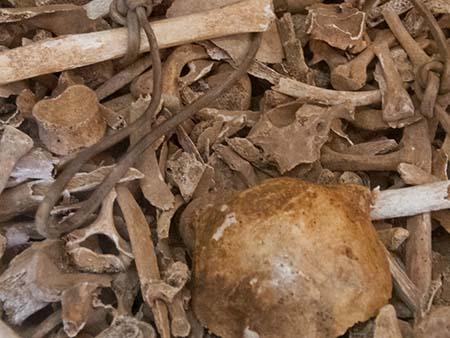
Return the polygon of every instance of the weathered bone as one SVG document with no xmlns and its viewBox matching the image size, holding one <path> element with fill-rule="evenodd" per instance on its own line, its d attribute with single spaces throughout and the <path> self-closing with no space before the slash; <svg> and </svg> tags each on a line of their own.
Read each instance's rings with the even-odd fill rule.
<svg viewBox="0 0 450 338">
<path fill-rule="evenodd" d="M 63 292 L 61 301 L 62 307 L 62 319 L 64 327 L 64 330 L 69 337 L 75 337 L 84 327 L 93 309 L 92 304 L 96 291 L 99 286 L 97 283 L 83 283 L 70 288 L 69 288 Z"/>
<path fill-rule="evenodd" d="M 55 166 L 59 161 L 56 157 L 52 156 L 52 154 L 44 149 L 39 147 L 35 147 L 28 153 L 21 158 L 16 164 L 11 172 L 11 176 L 14 180 L 14 182 L 20 183 L 28 179 L 38 179 L 49 180 L 53 178 L 53 171 Z"/>
<path fill-rule="evenodd" d="M 448 323 L 450 320 L 450 306 L 436 306 L 425 316 L 418 321 L 417 322 L 414 329 L 414 337 L 419 338 L 442 338 L 446 337 L 450 335 L 450 329 L 448 325 L 442 325 L 442 323 Z"/>
<path fill-rule="evenodd" d="M 29 248 L 14 258 L 9 267 L 0 277 L 0 299 L 3 303 L 3 307 L 7 314 L 10 323 L 19 324 L 33 313 L 45 307 L 48 303 L 60 301 L 63 292 L 74 285 L 85 283 L 97 283 L 103 286 L 108 286 L 110 282 L 110 277 L 105 275 L 83 273 L 79 273 L 68 264 L 67 256 L 66 258 L 62 241 L 56 240 L 47 240 L 43 242 L 36 242 Z"/>
<path fill-rule="evenodd" d="M 322 153 L 321 162 L 327 168 L 333 170 L 369 170 L 378 171 L 382 170 L 393 171 L 403 162 L 408 163 L 413 163 L 420 167 L 425 166 L 430 166 L 426 160 L 422 159 L 422 155 L 426 152 L 429 146 L 428 126 L 425 120 L 420 121 L 407 126 L 404 131 L 402 140 L 400 145 L 401 147 L 398 151 L 376 156 L 369 154 L 347 154 L 337 152 L 326 146 L 322 147 Z"/>
<path fill-rule="evenodd" d="M 226 91 L 218 98 L 208 105 L 207 107 L 225 110 L 246 110 L 250 108 L 252 89 L 250 79 L 247 75 L 243 75 L 231 88 Z M 193 90 L 189 87 L 185 87 L 182 92 L 184 101 L 184 104 L 190 104 L 206 92 L 206 88 L 211 88 L 216 87 L 223 83 L 233 70 L 233 69 L 230 65 L 225 63 L 218 66 L 214 74 L 211 75 L 204 79 L 206 86 L 198 91 Z"/>
<path fill-rule="evenodd" d="M 7 247 L 7 238 L 4 236 L 0 234 L 0 259 L 2 258 Z"/>
<path fill-rule="evenodd" d="M 48 149 L 54 153 L 61 155 L 66 155 L 80 149 L 97 143 L 104 135 L 106 131 L 106 124 L 100 112 L 100 107 L 98 100 L 94 91 L 87 87 L 82 85 L 75 85 L 69 87 L 57 97 L 40 101 L 33 108 L 33 114 L 39 126 L 39 135 L 42 141 Z"/>
<path fill-rule="evenodd" d="M 393 251 L 397 250 L 409 236 L 409 231 L 401 227 L 394 227 L 394 228 L 379 230 L 377 231 L 380 239 L 388 250 Z"/>
<path fill-rule="evenodd" d="M 309 43 L 309 47 L 313 54 L 313 59 L 309 62 L 314 65 L 322 61 L 326 63 L 331 71 L 340 65 L 347 63 L 347 58 L 337 50 L 333 48 L 326 43 L 322 41 L 318 40 L 311 40 Z M 336 89 L 345 89 L 343 88 L 339 88 L 333 87 Z"/>
<path fill-rule="evenodd" d="M 363 91 L 358 92 L 342 91 L 336 91 L 312 86 L 293 80 L 285 78 L 281 78 L 278 83 L 273 89 L 281 93 L 312 103 L 317 103 L 329 105 L 334 105 L 348 103 L 357 106 L 370 105 L 381 101 L 381 94 L 379 90 Z"/>
<path fill-rule="evenodd" d="M 381 308 L 379 313 L 375 321 L 374 338 L 402 338 L 402 336 L 394 307 L 389 304 Z"/>
<path fill-rule="evenodd" d="M 157 336 L 152 326 L 148 323 L 138 320 L 133 317 L 125 316 L 119 316 L 110 327 L 100 333 L 96 338 L 119 338 L 126 337 L 131 335 L 135 337 L 156 338 Z"/>
<path fill-rule="evenodd" d="M 240 175 L 248 187 L 250 187 L 256 184 L 258 179 L 255 172 L 253 166 L 249 162 L 242 158 L 229 146 L 219 144 L 214 147 L 214 150 L 218 157 L 223 161 L 229 166 L 231 170 L 235 171 L 239 175 Z"/>
<path fill-rule="evenodd" d="M 12 171 L 14 167 L 21 157 L 22 157 L 32 149 L 34 142 L 28 135 L 13 127 L 7 126 L 4 129 L 3 134 L 0 140 L 0 193 L 2 192 L 6 185 Z"/>
<path fill-rule="evenodd" d="M 420 314 L 421 310 L 421 301 L 418 290 L 414 284 L 409 278 L 403 268 L 402 264 L 398 261 L 396 257 L 390 253 L 386 248 L 385 252 L 389 262 L 390 270 L 393 280 L 394 288 L 398 297 L 402 300 L 409 309 L 414 313 Z"/>
<path fill-rule="evenodd" d="M 0 336 L 4 338 L 20 338 L 20 336 L 15 332 L 1 320 L 0 321 Z"/>
<path fill-rule="evenodd" d="M 108 30 L 84 34 L 77 34 L 43 41 L 6 51 L 0 54 L 0 83 L 4 84 L 23 79 L 83 66 L 120 57 L 125 54 L 127 46 L 127 28 Z M 270 0 L 248 0 L 218 9 L 185 16 L 162 20 L 152 23 L 160 48 L 165 48 L 184 44 L 189 42 L 236 34 L 263 31 L 267 30 L 274 17 Z M 141 39 L 141 52 L 148 51 L 148 42 L 142 32 Z"/>
<path fill-rule="evenodd" d="M 86 12 L 87 16 L 87 17 L 93 20 L 106 16 L 109 12 L 110 6 L 112 2 L 112 0 L 93 0 L 86 3 L 88 4 L 82 5 Z"/>
<path fill-rule="evenodd" d="M 172 219 L 176 212 L 185 202 L 183 198 L 181 196 L 177 195 L 175 198 L 175 202 L 173 207 L 170 209 L 166 211 L 162 211 L 158 217 L 157 224 L 157 234 L 159 239 L 165 239 L 169 238 L 170 227 Z"/>
<path fill-rule="evenodd" d="M 0 209 L 0 222 L 7 221 L 17 216 L 34 210 L 39 204 L 43 199 L 43 194 L 38 192 L 35 190 L 38 185 L 41 181 L 34 181 L 21 184 L 13 188 L 5 190 L 0 196 L 0 205 L 2 206 Z"/>
<path fill-rule="evenodd" d="M 139 160 L 136 164 L 139 169 L 145 176 L 140 182 L 140 187 L 146 199 L 153 205 L 163 210 L 167 210 L 173 207 L 174 201 L 174 196 L 161 173 L 156 156 L 156 150 L 159 146 L 161 142 L 156 142 L 158 143 L 146 149 Z M 147 96 L 143 99 L 139 99 L 132 105 L 133 109 L 130 113 L 130 120 L 133 121 L 137 119 L 144 111 L 147 106 Z M 130 138 L 132 144 L 144 135 L 133 133 Z"/>
<path fill-rule="evenodd" d="M 181 106 L 181 99 L 180 94 L 179 81 L 182 70 L 186 64 L 192 61 L 202 59 L 206 59 L 209 57 L 203 47 L 192 44 L 181 46 L 174 50 L 165 62 L 163 68 L 163 74 L 164 78 L 163 85 L 163 98 L 165 105 L 170 111 L 175 112 L 179 110 Z"/>
<path fill-rule="evenodd" d="M 415 66 L 419 66 L 431 61 L 431 59 L 420 47 L 416 41 L 412 38 L 404 27 L 398 15 L 390 8 L 385 8 L 382 13 L 389 27 L 392 32 L 404 49 L 408 55 L 411 61 Z"/>
<path fill-rule="evenodd" d="M 169 158 L 167 164 L 168 178 L 178 187 L 183 198 L 187 201 L 191 198 L 202 176 L 205 169 L 205 165 L 195 158 L 195 156 L 186 152 L 178 151 Z"/>
<path fill-rule="evenodd" d="M 286 12 L 278 21 L 278 28 L 280 32 L 280 36 L 286 57 L 286 66 L 290 75 L 297 80 L 303 82 L 310 84 L 314 84 L 314 79 L 312 71 L 307 65 L 305 61 L 303 49 L 301 43 L 297 38 L 295 34 L 294 25 L 291 14 Z"/>
<path fill-rule="evenodd" d="M 156 324 L 159 332 L 163 338 L 170 338 L 170 331 L 168 317 L 168 311 L 166 305 L 161 299 L 149 299 L 148 294 L 151 284 L 159 280 L 160 276 L 159 268 L 149 227 L 147 222 L 143 213 L 130 191 L 124 186 L 118 186 L 118 199 L 119 205 L 124 215 L 125 220 L 129 232 L 132 249 L 135 257 L 136 266 L 140 280 L 143 297 L 146 302 L 151 308 L 154 315 Z"/>
<path fill-rule="evenodd" d="M 275 108 L 268 112 L 266 112 L 250 132 L 248 138 L 251 142 L 262 149 L 265 156 L 269 161 L 276 164 L 281 173 L 291 170 L 296 166 L 302 163 L 311 163 L 317 161 L 320 156 L 320 149 L 327 140 L 332 121 L 340 118 L 347 119 L 351 119 L 352 113 L 352 108 L 345 105 L 336 106 L 332 108 L 294 102 Z M 293 144 L 299 144 L 299 141 L 305 145 L 300 149 L 295 148 Z M 287 139 L 286 135 L 291 135 Z"/>
<path fill-rule="evenodd" d="M 390 32 L 381 32 L 372 44 L 354 58 L 348 62 L 338 66 L 331 70 L 331 82 L 334 88 L 340 90 L 359 90 L 366 84 L 367 76 L 367 67 L 375 56 L 373 48 L 377 46 L 377 44 L 386 42 L 390 44 L 396 40 Z"/>
<path fill-rule="evenodd" d="M 375 78 L 378 82 L 382 91 L 383 113 L 383 118 L 391 127 L 401 127 L 405 125 L 399 121 L 414 115 L 414 106 L 410 96 L 403 86 L 403 82 L 392 57 L 387 42 L 384 43 L 380 43 L 375 47 L 373 49 L 380 63 L 382 71 L 380 71 L 378 67 L 375 73 Z"/>
<path fill-rule="evenodd" d="M 120 273 L 113 279 L 111 287 L 117 299 L 117 311 L 116 309 L 117 316 L 126 315 L 132 315 L 133 304 L 137 295 L 139 291 L 139 281 L 136 269 L 133 267 L 122 273 Z"/>
<path fill-rule="evenodd" d="M 448 198 L 450 185 L 450 181 L 442 181 L 434 183 L 400 189 L 386 190 L 375 193 L 375 198 L 371 214 L 373 220 L 410 216 L 436 210 L 446 209 L 450 209 L 450 201 Z"/>
<path fill-rule="evenodd" d="M 76 230 L 67 235 L 67 242 L 66 247 L 67 251 L 71 256 L 76 266 L 80 269 L 85 271 L 100 272 L 115 272 L 124 271 L 131 263 L 133 256 L 129 245 L 119 234 L 115 228 L 113 214 L 113 207 L 117 194 L 113 190 L 105 199 L 97 219 L 94 223 L 84 228 Z M 118 255 L 98 253 L 91 249 L 80 245 L 89 237 L 97 234 L 101 234 L 106 236 L 112 240 L 118 251 Z"/>
<path fill-rule="evenodd" d="M 213 69 L 217 62 L 210 60 L 197 60 L 190 62 L 186 65 L 189 69 L 189 72 L 185 75 L 181 76 L 179 79 L 179 85 L 182 90 L 188 86 L 201 79 L 208 75 Z"/>
</svg>

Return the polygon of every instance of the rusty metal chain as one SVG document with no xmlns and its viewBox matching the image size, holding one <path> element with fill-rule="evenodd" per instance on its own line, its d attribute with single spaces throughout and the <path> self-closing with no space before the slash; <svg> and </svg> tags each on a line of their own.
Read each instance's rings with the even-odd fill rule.
<svg viewBox="0 0 450 338">
<path fill-rule="evenodd" d="M 261 43 L 261 33 L 252 33 L 252 42 L 245 57 L 239 66 L 226 80 L 216 87 L 212 88 L 204 95 L 190 104 L 184 107 L 175 115 L 144 135 L 121 159 L 110 173 L 92 194 L 89 199 L 83 202 L 83 207 L 74 214 L 60 223 L 49 217 L 50 213 L 56 203 L 60 197 L 63 190 L 70 179 L 81 167 L 80 161 L 76 159 L 70 163 L 70 167 L 58 177 L 40 205 L 36 214 L 35 221 L 38 232 L 45 237 L 50 237 L 54 238 L 80 227 L 99 206 L 104 198 L 125 173 L 132 164 L 138 159 L 139 155 L 159 138 L 175 129 L 178 125 L 192 116 L 202 108 L 206 106 L 216 99 L 238 81 L 247 70 L 254 58 Z M 82 155 L 84 161 L 92 156 L 92 152 L 89 147 Z M 149 25 L 143 27 L 148 35 L 147 29 L 151 26 Z M 142 123 L 142 117 L 136 121 Z M 107 148 L 103 146 L 95 150 L 103 149 Z M 146 110 L 151 111 L 150 107 Z M 155 102 L 152 100 L 151 105 Z"/>
<path fill-rule="evenodd" d="M 38 231 L 42 236 L 47 236 L 49 227 L 57 228 L 57 221 L 50 217 L 50 213 L 60 198 L 65 187 L 73 176 L 80 170 L 82 166 L 94 156 L 127 138 L 131 133 L 142 134 L 148 134 L 151 130 L 151 122 L 160 105 L 162 94 L 162 67 L 159 52 L 159 48 L 156 37 L 150 25 L 147 20 L 147 11 L 141 6 L 129 11 L 135 13 L 138 21 L 144 30 L 149 43 L 153 75 L 153 89 L 151 101 L 144 114 L 133 123 L 122 129 L 112 134 L 105 137 L 99 142 L 90 147 L 80 151 L 74 159 L 69 162 L 50 187 L 47 193 L 38 208 L 35 218 L 35 223 Z M 140 30 L 134 38 L 138 38 L 139 42 L 137 51 L 139 52 L 140 44 Z M 101 196 L 100 202 L 105 197 Z M 133 49 L 130 53 L 134 53 Z M 120 21 L 121 16 L 118 17 Z"/>
<path fill-rule="evenodd" d="M 421 88 L 426 90 L 430 82 L 429 79 L 430 71 L 440 76 L 439 94 L 445 94 L 450 92 L 450 49 L 447 44 L 445 35 L 431 12 L 421 0 L 411 0 L 416 10 L 425 20 L 428 25 L 439 50 L 440 60 L 434 60 L 421 66 L 417 74 L 416 79 Z"/>
<path fill-rule="evenodd" d="M 140 37 L 141 28 L 148 24 L 147 18 L 151 15 L 154 6 L 160 3 L 160 0 L 113 0 L 110 6 L 110 16 L 113 21 L 120 25 L 127 27 L 128 33 L 128 39 L 127 52 L 121 60 L 120 63 L 123 67 L 128 65 L 136 61 L 139 55 L 141 44 L 141 35 Z"/>
</svg>

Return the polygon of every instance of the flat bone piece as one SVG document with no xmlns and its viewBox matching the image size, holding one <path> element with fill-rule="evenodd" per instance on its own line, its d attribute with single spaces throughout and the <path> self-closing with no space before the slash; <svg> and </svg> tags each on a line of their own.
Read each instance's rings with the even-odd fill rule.
<svg viewBox="0 0 450 338">
<path fill-rule="evenodd" d="M 62 316 L 62 320 L 65 333 L 70 337 L 76 337 L 78 334 L 84 327 L 93 311 L 92 303 L 97 289 L 101 286 L 96 283 L 90 283 L 86 282 L 74 286 L 63 291 L 61 296 Z"/>
<path fill-rule="evenodd" d="M 394 307 L 390 303 L 381 308 L 379 313 L 375 321 L 374 338 L 402 338 L 402 336 Z"/>
<path fill-rule="evenodd" d="M 0 140 L 0 193 L 3 191 L 16 163 L 20 160 L 19 159 L 31 150 L 33 146 L 33 140 L 28 135 L 13 127 L 6 125 L 3 134 Z"/>
<path fill-rule="evenodd" d="M 388 250 L 394 251 L 398 249 L 404 242 L 408 237 L 410 232 L 406 229 L 401 227 L 392 227 L 394 228 L 379 230 L 377 231 L 380 239 Z"/>
<path fill-rule="evenodd" d="M 52 174 L 55 166 L 59 161 L 59 159 L 55 157 L 48 151 L 40 147 L 35 147 L 31 150 L 18 161 L 15 166 L 11 173 L 11 178 L 18 180 L 21 182 L 30 179 L 38 179 L 49 180 L 53 178 Z"/>
<path fill-rule="evenodd" d="M 120 57 L 125 54 L 127 47 L 127 28 L 122 28 L 83 34 L 76 34 L 43 41 L 6 51 L 0 54 L 0 85 L 45 74 L 71 69 Z M 151 24 L 161 49 L 184 44 L 191 42 L 242 33 L 258 32 L 267 30 L 274 17 L 271 0 L 247 0 L 232 5 L 209 11 L 157 21 Z M 148 41 L 142 31 L 141 36 L 141 52 L 148 51 Z"/>
<path fill-rule="evenodd" d="M 19 185 L 13 188 L 5 190 L 0 196 L 0 222 L 5 222 L 21 214 L 35 210 L 43 198 L 42 194 L 34 190 L 38 184 L 45 182 L 43 181 L 31 181 Z"/>
</svg>

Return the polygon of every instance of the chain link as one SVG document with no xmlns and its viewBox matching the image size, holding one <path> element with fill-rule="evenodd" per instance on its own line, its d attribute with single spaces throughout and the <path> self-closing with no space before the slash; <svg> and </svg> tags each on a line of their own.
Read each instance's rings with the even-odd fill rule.
<svg viewBox="0 0 450 338">
<path fill-rule="evenodd" d="M 141 22 L 140 16 L 146 18 L 150 16 L 155 5 L 159 4 L 161 0 L 113 0 L 110 6 L 110 16 L 113 21 L 120 25 L 127 27 L 128 33 L 127 52 L 121 60 L 119 64 L 123 67 L 128 65 L 137 60 L 140 50 L 141 42 L 140 29 L 148 22 Z M 138 18 L 137 12 L 140 10 L 141 14 Z"/>
</svg>

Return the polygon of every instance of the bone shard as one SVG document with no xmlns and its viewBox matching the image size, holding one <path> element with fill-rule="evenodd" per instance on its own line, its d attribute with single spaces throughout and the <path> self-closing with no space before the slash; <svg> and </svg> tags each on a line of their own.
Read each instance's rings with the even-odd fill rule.
<svg viewBox="0 0 450 338">
<path fill-rule="evenodd" d="M 28 179 L 38 179 L 49 180 L 53 178 L 52 173 L 56 164 L 58 163 L 58 159 L 49 152 L 44 149 L 39 147 L 35 147 L 18 161 L 15 166 L 11 173 L 11 177 L 15 179 L 20 181 Z"/>
<path fill-rule="evenodd" d="M 32 139 L 26 134 L 15 128 L 10 126 L 6 126 L 0 140 L 0 193 L 3 191 L 12 172 L 17 162 L 32 149 L 34 143 Z"/>
<path fill-rule="evenodd" d="M 64 252 L 63 242 L 59 240 L 48 240 L 35 243 L 12 260 L 9 266 L 0 277 L 0 299 L 3 303 L 3 307 L 10 323 L 17 325 L 21 323 L 32 314 L 43 308 L 49 303 L 60 301 L 64 291 L 80 283 L 98 283 L 104 286 L 108 286 L 110 278 L 104 275 L 98 275 L 79 273 L 70 266 Z"/>
<path fill-rule="evenodd" d="M 389 304 L 384 306 L 380 311 L 375 321 L 374 338 L 402 338 L 402 336 L 399 325 L 397 317 L 396 312 L 393 306 Z"/>
<path fill-rule="evenodd" d="M 371 212 L 371 218 L 374 220 L 410 216 L 436 210 L 446 209 L 450 209 L 449 191 L 450 181 L 441 181 L 435 183 L 399 189 L 387 190 L 379 192 L 375 192 L 375 200 Z"/>
</svg>

